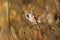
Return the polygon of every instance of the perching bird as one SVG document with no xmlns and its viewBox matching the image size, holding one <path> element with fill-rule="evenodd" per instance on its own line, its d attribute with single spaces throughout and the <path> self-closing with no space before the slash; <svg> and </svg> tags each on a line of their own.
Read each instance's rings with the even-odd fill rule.
<svg viewBox="0 0 60 40">
<path fill-rule="evenodd" d="M 37 24 L 38 21 L 39 23 L 40 21 L 34 17 L 34 14 L 33 16 L 31 12 L 25 12 L 26 14 L 25 15 L 27 19 L 31 22 L 35 24 Z M 37 21 L 37 22 L 36 22 L 36 21 Z"/>
</svg>

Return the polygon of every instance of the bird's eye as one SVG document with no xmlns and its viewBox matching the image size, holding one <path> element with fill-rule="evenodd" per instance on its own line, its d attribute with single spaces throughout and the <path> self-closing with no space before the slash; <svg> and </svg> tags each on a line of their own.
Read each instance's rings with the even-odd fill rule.
<svg viewBox="0 0 60 40">
<path fill-rule="evenodd" d="M 29 15 L 27 14 L 28 19 L 29 17 Z"/>
</svg>

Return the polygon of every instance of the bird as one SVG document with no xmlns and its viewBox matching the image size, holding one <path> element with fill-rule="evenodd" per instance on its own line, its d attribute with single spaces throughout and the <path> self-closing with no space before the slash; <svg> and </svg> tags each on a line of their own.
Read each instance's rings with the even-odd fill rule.
<svg viewBox="0 0 60 40">
<path fill-rule="evenodd" d="M 41 21 L 39 20 L 30 12 L 27 12 L 26 10 L 25 15 L 26 19 L 33 23 L 34 24 L 38 24 L 36 23 Z"/>
</svg>

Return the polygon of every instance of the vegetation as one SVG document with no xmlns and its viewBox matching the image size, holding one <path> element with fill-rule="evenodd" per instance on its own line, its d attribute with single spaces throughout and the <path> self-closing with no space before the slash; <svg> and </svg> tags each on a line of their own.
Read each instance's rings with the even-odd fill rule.
<svg viewBox="0 0 60 40">
<path fill-rule="evenodd" d="M 60 40 L 60 0 L 0 0 L 0 40 Z M 32 14 L 34 17 L 34 19 L 32 18 L 34 21 L 35 18 L 36 24 L 32 22 L 29 21 L 26 17 L 26 12 L 28 12 L 32 13 Z M 41 23 L 38 23 L 39 20 Z"/>
</svg>

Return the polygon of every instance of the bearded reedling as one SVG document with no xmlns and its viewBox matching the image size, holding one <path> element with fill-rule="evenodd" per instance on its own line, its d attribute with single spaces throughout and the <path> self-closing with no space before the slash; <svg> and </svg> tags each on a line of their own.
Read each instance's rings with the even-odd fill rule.
<svg viewBox="0 0 60 40">
<path fill-rule="evenodd" d="M 40 23 L 40 19 L 39 21 L 31 12 L 26 12 L 28 11 L 24 12 L 27 13 L 25 15 L 28 20 L 34 24 L 37 24 L 37 22 Z"/>
</svg>

